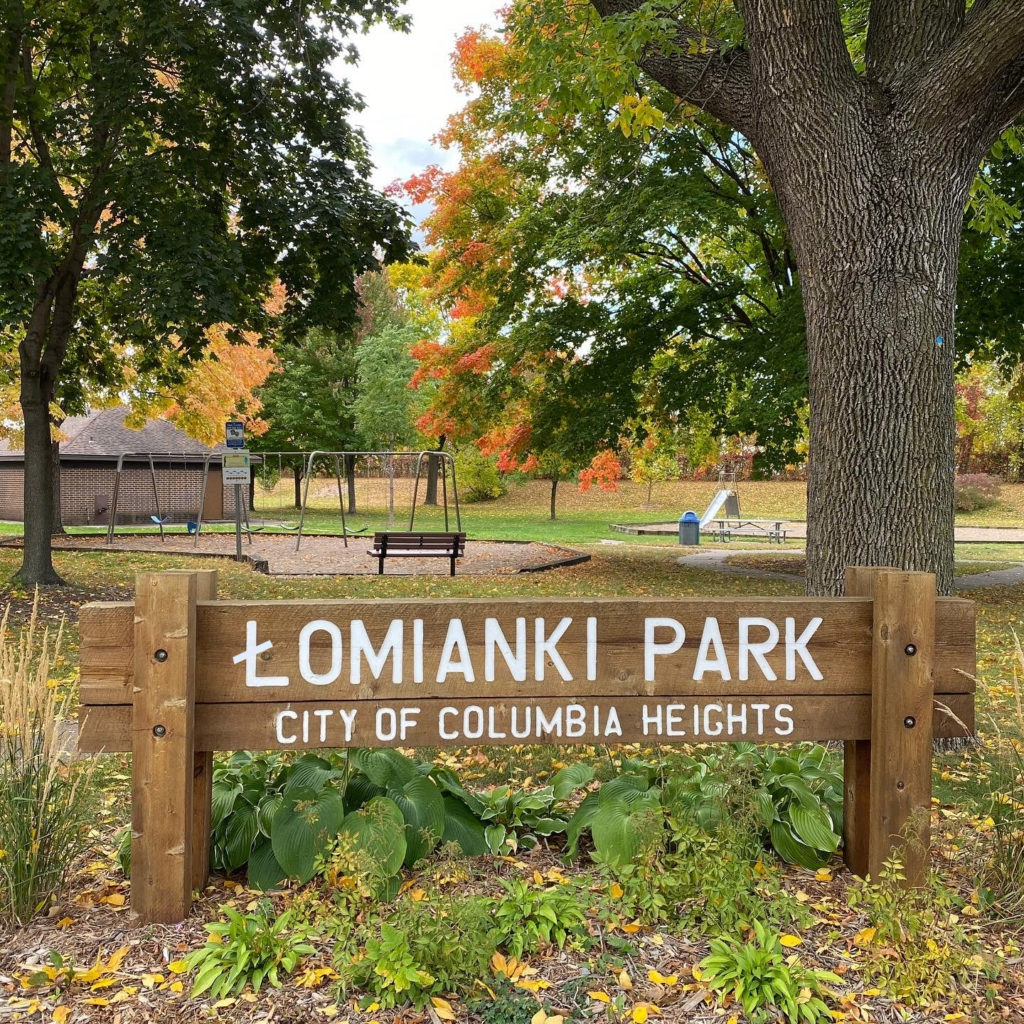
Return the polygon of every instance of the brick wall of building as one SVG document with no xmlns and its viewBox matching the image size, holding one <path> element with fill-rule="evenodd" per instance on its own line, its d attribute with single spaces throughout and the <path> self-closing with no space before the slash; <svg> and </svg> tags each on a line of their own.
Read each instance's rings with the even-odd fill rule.
<svg viewBox="0 0 1024 1024">
<path fill-rule="evenodd" d="M 61 503 L 63 522 L 67 525 L 106 524 L 113 497 L 116 471 L 115 464 L 98 462 L 63 463 L 61 475 Z M 157 492 L 161 514 L 177 524 L 193 520 L 198 516 L 203 474 L 201 467 L 162 466 L 156 465 Z M 147 523 L 157 511 L 149 465 L 125 465 L 122 470 L 118 496 L 117 524 Z M 23 463 L 0 463 L 0 519 L 23 521 Z M 223 518 L 234 519 L 233 488 L 228 488 L 224 496 Z M 221 474 L 219 464 L 210 467 L 210 476 Z M 248 507 L 248 495 L 243 487 L 243 507 Z"/>
<path fill-rule="evenodd" d="M 0 519 L 21 522 L 24 518 L 23 491 L 23 465 L 19 463 L 0 463 Z"/>
</svg>

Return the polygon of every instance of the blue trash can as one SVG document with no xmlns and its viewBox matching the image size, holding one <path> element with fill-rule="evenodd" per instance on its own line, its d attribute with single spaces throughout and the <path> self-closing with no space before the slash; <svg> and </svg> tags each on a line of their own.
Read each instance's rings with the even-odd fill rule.
<svg viewBox="0 0 1024 1024">
<path fill-rule="evenodd" d="M 679 545 L 699 546 L 700 542 L 700 523 L 698 515 L 692 511 L 686 511 L 679 520 Z"/>
</svg>

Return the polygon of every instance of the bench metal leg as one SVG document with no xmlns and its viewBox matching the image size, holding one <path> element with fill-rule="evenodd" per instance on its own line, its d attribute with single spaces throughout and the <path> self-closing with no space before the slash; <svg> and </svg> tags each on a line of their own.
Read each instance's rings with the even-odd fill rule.
<svg viewBox="0 0 1024 1024">
<path fill-rule="evenodd" d="M 456 556 L 453 554 L 450 559 L 450 576 L 455 577 L 455 570 Z"/>
</svg>

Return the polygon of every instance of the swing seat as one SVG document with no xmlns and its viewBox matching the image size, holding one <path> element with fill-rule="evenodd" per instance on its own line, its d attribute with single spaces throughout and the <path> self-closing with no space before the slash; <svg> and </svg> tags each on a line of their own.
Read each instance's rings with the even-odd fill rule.
<svg viewBox="0 0 1024 1024">
<path fill-rule="evenodd" d="M 156 515 L 151 515 L 150 519 L 154 524 L 158 526 L 162 526 L 166 524 L 170 521 L 170 517 L 165 517 L 161 518 Z"/>
<path fill-rule="evenodd" d="M 188 534 L 193 535 L 198 532 L 198 524 L 193 521 L 188 521 L 186 524 Z"/>
</svg>

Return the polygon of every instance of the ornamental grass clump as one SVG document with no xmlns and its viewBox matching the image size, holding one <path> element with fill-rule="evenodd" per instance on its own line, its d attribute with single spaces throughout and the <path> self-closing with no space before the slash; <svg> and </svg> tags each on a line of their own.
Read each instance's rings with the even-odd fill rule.
<svg viewBox="0 0 1024 1024">
<path fill-rule="evenodd" d="M 16 632 L 9 627 L 9 608 L 0 621 L 0 922 L 23 925 L 45 908 L 64 883 L 73 860 L 87 845 L 92 803 L 91 768 L 72 759 L 65 724 L 70 718 L 72 696 L 52 676 L 63 636 L 63 623 L 54 639 L 47 628 L 40 629 L 36 605 L 27 626 Z"/>
</svg>

